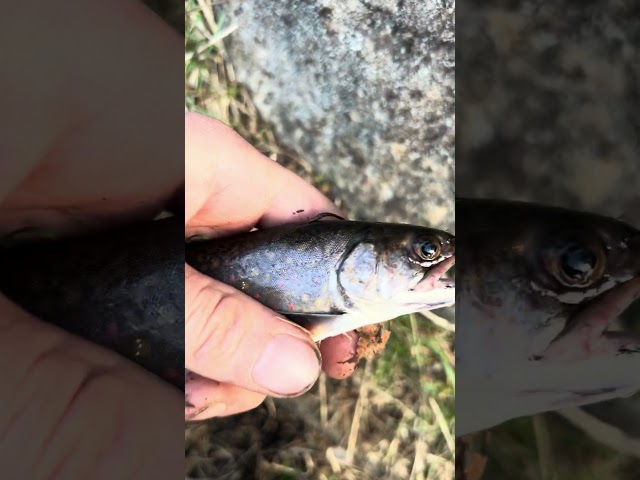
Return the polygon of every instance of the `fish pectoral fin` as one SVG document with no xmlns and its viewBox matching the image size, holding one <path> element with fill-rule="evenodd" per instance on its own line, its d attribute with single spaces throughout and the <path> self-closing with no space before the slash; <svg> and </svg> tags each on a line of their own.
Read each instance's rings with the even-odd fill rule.
<svg viewBox="0 0 640 480">
<path fill-rule="evenodd" d="M 287 318 L 309 331 L 314 341 L 318 342 L 327 338 L 337 336 L 369 325 L 373 325 L 381 322 L 380 318 L 371 318 L 367 316 L 357 315 L 348 313 L 342 314 L 286 314 Z"/>
<path fill-rule="evenodd" d="M 326 338 L 350 331 L 350 328 L 344 329 L 342 321 L 346 314 L 299 314 L 285 313 L 286 317 L 293 322 L 299 325 L 309 331 L 314 341 L 318 342 Z M 337 331 L 339 333 L 333 333 Z"/>
</svg>

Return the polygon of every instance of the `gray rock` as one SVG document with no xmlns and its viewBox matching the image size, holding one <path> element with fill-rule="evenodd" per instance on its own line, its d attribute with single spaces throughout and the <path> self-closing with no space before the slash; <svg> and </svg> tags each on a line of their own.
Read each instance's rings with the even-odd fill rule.
<svg viewBox="0 0 640 480">
<path fill-rule="evenodd" d="M 253 100 L 263 117 L 274 125 L 280 141 L 302 154 L 318 172 L 332 182 L 343 209 L 353 218 L 411 222 L 445 228 L 452 227 L 454 219 L 454 6 L 452 1 L 354 0 L 260 0 L 248 1 L 233 0 L 221 7 L 239 27 L 228 39 L 226 46 L 238 79 L 250 89 Z"/>
<path fill-rule="evenodd" d="M 534 0 L 519 2 L 504 0 L 489 2 L 464 0 L 458 3 L 456 41 L 457 60 L 456 127 L 456 190 L 458 195 L 498 197 L 541 202 L 617 216 L 624 214 L 633 224 L 640 225 L 640 108 L 640 5 L 631 0 L 617 2 L 568 0 L 553 2 Z"/>
</svg>

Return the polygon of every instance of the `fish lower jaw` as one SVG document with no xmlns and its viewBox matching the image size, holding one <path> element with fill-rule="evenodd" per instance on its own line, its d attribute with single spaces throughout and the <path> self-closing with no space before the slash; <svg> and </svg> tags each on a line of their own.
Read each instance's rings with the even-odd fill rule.
<svg viewBox="0 0 640 480">
<path fill-rule="evenodd" d="M 381 311 L 383 315 L 393 315 L 398 316 L 415 312 L 434 309 L 441 308 L 455 304 L 455 288 L 453 284 L 446 284 L 440 288 L 426 291 L 414 290 L 394 295 L 392 299 L 385 305 L 380 305 L 378 301 L 376 305 L 365 305 L 370 302 L 356 300 L 356 303 L 361 305 L 360 309 L 362 310 L 370 308 L 374 315 Z"/>
<path fill-rule="evenodd" d="M 515 418 L 572 407 L 581 406 L 631 395 L 640 390 L 640 380 L 636 374 L 637 360 L 630 357 L 619 357 L 608 362 L 596 359 L 578 363 L 536 362 L 524 362 L 503 365 L 490 372 L 481 373 L 472 368 L 457 364 L 456 435 L 464 435 L 489 428 Z"/>
</svg>

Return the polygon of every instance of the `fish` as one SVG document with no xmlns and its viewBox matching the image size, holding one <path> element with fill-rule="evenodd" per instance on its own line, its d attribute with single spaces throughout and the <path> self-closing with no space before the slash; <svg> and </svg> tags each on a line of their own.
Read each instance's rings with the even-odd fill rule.
<svg viewBox="0 0 640 480">
<path fill-rule="evenodd" d="M 451 306 L 455 300 L 455 280 L 444 277 L 455 262 L 455 237 L 450 233 L 437 229 L 406 224 L 345 220 L 332 214 L 323 213 L 306 222 L 293 223 L 212 239 L 194 239 L 185 245 L 186 262 L 201 273 L 234 287 L 307 329 L 316 342 L 370 325 L 379 324 L 406 314 Z"/>
<path fill-rule="evenodd" d="M 184 244 L 183 223 L 176 215 L 156 220 L 145 221 L 68 237 L 26 242 L 5 242 L 0 249 L 0 292 L 21 307 L 43 321 L 56 325 L 69 332 L 120 354 L 177 388 L 184 390 Z"/>
<path fill-rule="evenodd" d="M 627 223 L 597 214 L 532 203 L 491 199 L 457 198 L 456 203 L 456 237 L 460 247 L 456 268 L 456 435 L 461 436 L 489 428 L 514 418 L 628 396 L 640 390 L 640 334 L 615 327 L 617 316 L 638 297 L 640 290 L 640 231 Z"/>
</svg>

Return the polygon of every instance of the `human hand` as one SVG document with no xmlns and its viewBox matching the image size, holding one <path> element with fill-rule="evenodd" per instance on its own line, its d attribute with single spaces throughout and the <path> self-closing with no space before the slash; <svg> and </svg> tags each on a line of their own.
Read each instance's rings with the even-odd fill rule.
<svg viewBox="0 0 640 480">
<path fill-rule="evenodd" d="M 0 17 L 0 39 L 4 71 L 12 73 L 0 76 L 0 103 L 5 123 L 0 130 L 0 238 L 17 231 L 34 235 L 61 235 L 157 215 L 182 185 L 184 170 L 181 136 L 182 93 L 174 88 L 181 83 L 182 67 L 175 68 L 175 60 L 183 58 L 183 41 L 136 1 L 91 2 L 39 0 L 6 4 Z M 182 399 L 181 393 L 120 356 L 71 335 L 32 316 L 0 294 L 0 467 L 4 478 L 177 478 L 184 474 Z"/>
<path fill-rule="evenodd" d="M 268 395 L 287 397 L 300 395 L 312 387 L 320 372 L 320 362 L 328 375 L 337 378 L 345 378 L 353 372 L 355 365 L 349 361 L 355 354 L 357 337 L 352 333 L 330 338 L 321 342 L 322 361 L 314 343 L 306 330 L 286 320 L 240 291 L 210 278 L 185 265 L 186 312 L 185 325 L 185 368 L 189 370 L 185 387 L 186 397 L 185 418 L 195 420 L 237 413 L 254 408 Z M 308 219 L 324 211 L 344 216 L 326 197 L 299 177 L 262 155 L 230 128 L 221 123 L 198 114 L 187 114 L 185 118 L 185 236 L 203 235 L 208 237 L 223 236 L 257 227 L 264 228 L 289 222 L 305 221 L 292 213 L 302 210 Z"/>
</svg>

